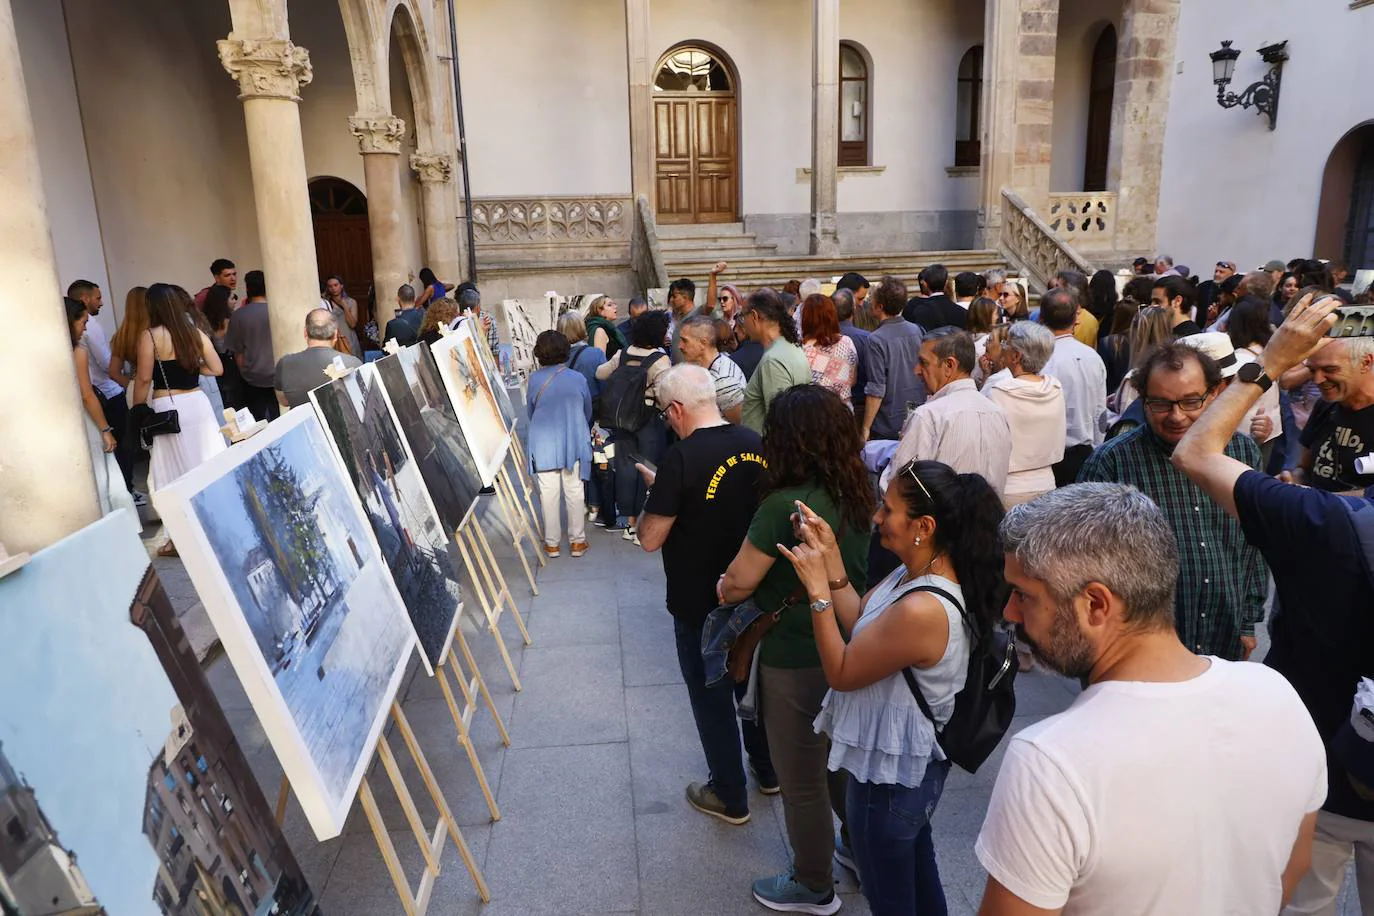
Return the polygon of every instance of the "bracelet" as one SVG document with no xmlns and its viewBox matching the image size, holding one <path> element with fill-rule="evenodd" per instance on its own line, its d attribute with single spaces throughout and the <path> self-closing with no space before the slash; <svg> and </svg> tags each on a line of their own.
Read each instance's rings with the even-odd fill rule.
<svg viewBox="0 0 1374 916">
<path fill-rule="evenodd" d="M 829 588 L 832 592 L 841 590 L 850 584 L 850 581 L 847 575 L 836 580 L 832 580 L 827 582 Z"/>
<path fill-rule="evenodd" d="M 99 431 L 102 433 L 113 433 L 113 426 L 106 426 Z"/>
</svg>

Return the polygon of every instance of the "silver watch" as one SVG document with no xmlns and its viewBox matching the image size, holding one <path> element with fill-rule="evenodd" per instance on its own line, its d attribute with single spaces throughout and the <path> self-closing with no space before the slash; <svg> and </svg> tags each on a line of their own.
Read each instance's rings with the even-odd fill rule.
<svg viewBox="0 0 1374 916">
<path fill-rule="evenodd" d="M 817 614 L 822 613 L 829 609 L 833 606 L 833 602 L 829 599 L 818 599 L 810 603 L 810 608 L 812 612 Z"/>
</svg>

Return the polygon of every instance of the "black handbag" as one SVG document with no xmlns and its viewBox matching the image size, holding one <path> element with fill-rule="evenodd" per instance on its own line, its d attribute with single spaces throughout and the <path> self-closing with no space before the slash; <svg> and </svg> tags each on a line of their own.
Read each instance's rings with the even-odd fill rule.
<svg viewBox="0 0 1374 916">
<path fill-rule="evenodd" d="M 150 451 L 153 438 L 162 435 L 181 433 L 181 429 L 178 410 L 155 411 L 149 405 L 142 404 L 132 407 L 129 415 L 130 425 L 137 429 L 139 443 L 142 449 Z M 157 370 L 161 373 L 164 387 L 169 393 L 169 400 L 175 403 L 156 349 L 155 339 L 150 328 L 148 332 L 152 341 Z"/>
</svg>

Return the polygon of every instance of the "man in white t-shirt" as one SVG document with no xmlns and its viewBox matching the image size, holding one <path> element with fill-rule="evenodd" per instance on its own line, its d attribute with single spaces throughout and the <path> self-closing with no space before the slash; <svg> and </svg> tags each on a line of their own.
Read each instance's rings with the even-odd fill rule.
<svg viewBox="0 0 1374 916">
<path fill-rule="evenodd" d="M 1088 686 L 1069 709 L 1012 737 L 975 850 L 989 877 L 979 916 L 1026 916 L 1064 913 L 1079 916 L 1210 916 L 1277 913 L 1309 866 L 1316 813 L 1326 797 L 1326 767 L 1322 743 L 1306 708 L 1284 677 L 1264 666 L 1193 655 L 1177 638 L 1173 617 L 1178 555 L 1174 536 L 1160 508 L 1132 487 L 1102 483 L 1064 487 L 1011 510 L 1001 525 L 1011 596 L 1005 613 L 1042 663 L 1069 677 L 1086 678 Z"/>
</svg>

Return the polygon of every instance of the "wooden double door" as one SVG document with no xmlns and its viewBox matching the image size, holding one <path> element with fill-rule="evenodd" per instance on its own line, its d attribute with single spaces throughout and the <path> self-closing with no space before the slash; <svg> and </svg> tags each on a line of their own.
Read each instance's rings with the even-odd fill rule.
<svg viewBox="0 0 1374 916">
<path fill-rule="evenodd" d="M 658 222 L 665 224 L 703 223 L 728 223 L 738 220 L 738 181 L 737 102 L 733 93 L 687 92 L 654 92 L 654 108 L 656 143 L 656 205 Z"/>
</svg>

